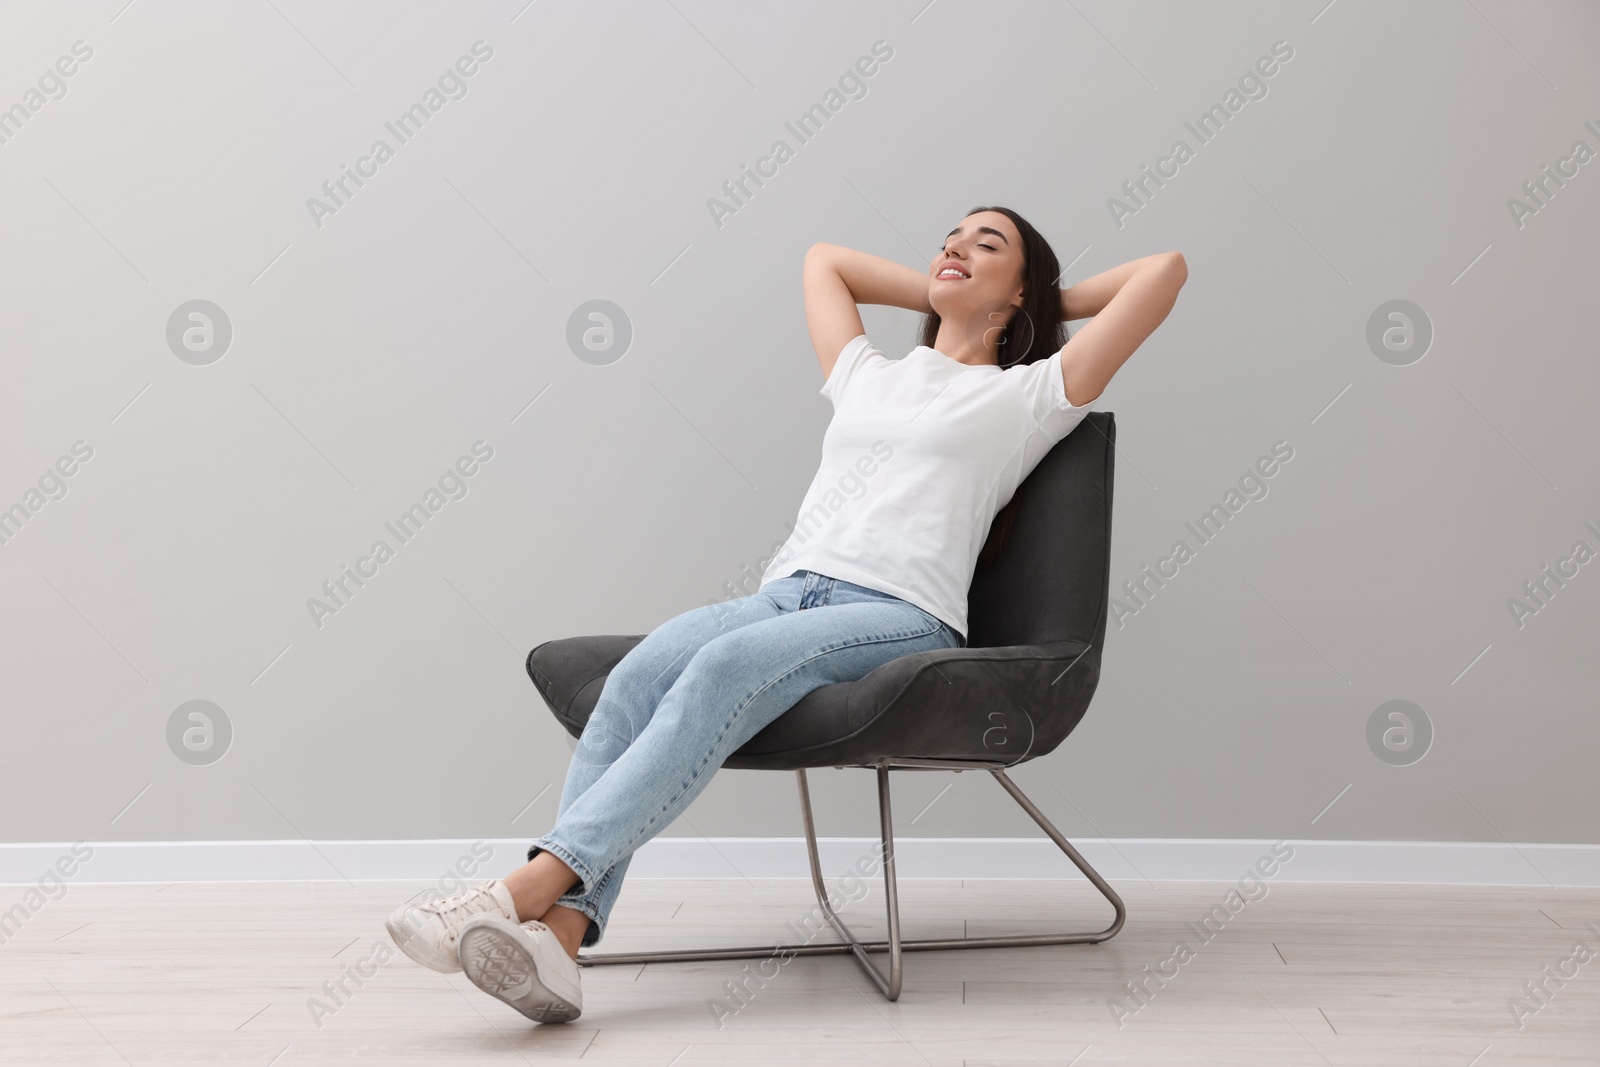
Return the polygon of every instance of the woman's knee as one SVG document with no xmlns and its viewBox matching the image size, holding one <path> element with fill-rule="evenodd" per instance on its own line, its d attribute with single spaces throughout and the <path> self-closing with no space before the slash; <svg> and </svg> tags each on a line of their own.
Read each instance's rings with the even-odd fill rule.
<svg viewBox="0 0 1600 1067">
<path fill-rule="evenodd" d="M 685 643 L 681 630 L 677 637 L 659 632 L 648 636 L 620 660 L 608 675 L 584 736 L 588 742 L 587 757 L 590 763 L 607 765 L 621 755 L 655 717 L 658 707 L 679 679 L 701 646 L 693 642 Z"/>
<path fill-rule="evenodd" d="M 725 674 L 732 665 L 748 657 L 742 654 L 738 647 L 742 643 L 732 635 L 722 635 L 698 647 L 685 666 L 681 678 L 695 679 Z"/>
<path fill-rule="evenodd" d="M 653 696 L 657 699 L 670 685 L 694 651 L 694 646 L 688 645 L 681 639 L 657 632 L 649 635 L 626 654 L 613 668 L 605 683 L 605 689 L 614 691 L 612 696 L 643 698 Z"/>
<path fill-rule="evenodd" d="M 770 680 L 768 676 L 785 669 L 764 659 L 762 649 L 746 635 L 736 631 L 719 637 L 701 646 L 688 661 L 673 688 L 695 691 L 700 694 L 711 693 L 730 698 L 744 697 Z"/>
</svg>

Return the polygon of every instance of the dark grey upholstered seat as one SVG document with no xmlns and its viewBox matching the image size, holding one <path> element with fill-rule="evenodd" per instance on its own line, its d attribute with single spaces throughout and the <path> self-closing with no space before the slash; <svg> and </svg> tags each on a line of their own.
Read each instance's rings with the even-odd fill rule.
<svg viewBox="0 0 1600 1067">
<path fill-rule="evenodd" d="M 1053 752 L 1082 719 L 1097 686 L 1108 611 L 1115 426 L 1111 412 L 1092 412 L 1039 462 L 1018 491 L 1016 514 L 1002 554 L 975 573 L 969 592 L 969 647 L 908 655 L 884 664 L 858 680 L 818 687 L 758 733 L 722 764 L 728 768 L 796 771 L 818 903 L 844 941 L 838 945 L 802 945 L 795 954 L 851 952 L 889 1000 L 899 997 L 902 950 L 1101 942 L 1117 933 L 1126 917 L 1121 900 L 1005 774 L 1006 767 Z M 888 770 L 985 770 L 992 774 L 1116 908 L 1113 925 L 1093 933 L 901 941 L 896 899 L 888 778 Z M 887 942 L 859 942 L 828 905 L 822 879 L 804 769 L 824 767 L 874 767 L 878 773 L 889 933 Z M 543 642 L 529 653 L 526 670 L 557 719 L 573 737 L 580 736 L 610 671 L 646 635 L 569 637 Z M 771 945 L 745 949 L 579 955 L 582 964 L 749 958 L 771 954 Z M 886 977 L 868 960 L 868 951 L 889 950 L 891 971 Z"/>
<path fill-rule="evenodd" d="M 792 770 L 807 767 L 870 766 L 883 757 L 1018 762 L 1051 753 L 1081 721 L 1096 688 L 1107 618 L 1115 425 L 1111 413 L 1093 412 L 1041 460 L 1024 484 L 1004 554 L 974 576 L 969 593 L 969 647 L 909 655 L 880 666 L 861 679 L 817 688 L 754 736 L 722 765 L 734 769 Z M 575 737 L 581 734 L 610 670 L 646 635 L 569 637 L 543 642 L 527 656 L 527 671 L 559 722 Z"/>
</svg>

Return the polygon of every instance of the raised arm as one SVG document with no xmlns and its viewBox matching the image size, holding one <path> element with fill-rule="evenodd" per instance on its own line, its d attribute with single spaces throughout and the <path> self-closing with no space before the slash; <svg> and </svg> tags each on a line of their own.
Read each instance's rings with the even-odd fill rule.
<svg viewBox="0 0 1600 1067">
<path fill-rule="evenodd" d="M 1060 290 L 1062 319 L 1068 321 L 1091 317 L 1100 313 L 1133 273 L 1143 267 L 1174 254 L 1165 253 L 1132 260 L 1080 281 L 1067 288 Z"/>
<path fill-rule="evenodd" d="M 1065 396 L 1076 407 L 1097 399 L 1118 369 L 1169 314 L 1188 273 L 1182 253 L 1168 252 L 1133 260 L 1062 290 L 1063 316 L 1069 319 L 1093 316 L 1063 347 L 1061 361 Z"/>
<path fill-rule="evenodd" d="M 845 344 L 865 331 L 856 305 L 879 304 L 922 312 L 932 311 L 928 299 L 928 278 L 923 271 L 854 249 L 818 241 L 807 251 L 803 266 L 803 284 L 807 325 L 814 348 L 826 380 Z"/>
</svg>

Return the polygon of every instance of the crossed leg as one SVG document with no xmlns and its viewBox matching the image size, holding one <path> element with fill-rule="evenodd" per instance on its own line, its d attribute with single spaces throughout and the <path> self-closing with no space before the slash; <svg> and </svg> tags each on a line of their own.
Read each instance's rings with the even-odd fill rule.
<svg viewBox="0 0 1600 1067">
<path fill-rule="evenodd" d="M 655 628 L 611 670 L 568 772 L 557 814 L 558 820 L 572 802 L 593 786 L 650 722 L 657 708 L 695 655 L 708 642 L 739 627 L 778 616 L 782 610 L 771 597 L 760 593 L 686 611 Z M 578 909 L 557 902 L 582 881 L 568 865 L 548 851 L 541 851 L 524 865 L 503 879 L 515 902 L 519 921 L 538 920 L 549 926 L 569 955 L 576 958 L 591 927 L 591 917 Z M 628 862 L 625 858 L 610 874 L 619 880 Z"/>
<path fill-rule="evenodd" d="M 538 918 L 551 927 L 571 956 L 598 939 L 633 851 L 672 822 L 704 790 L 725 759 L 815 688 L 861 678 L 877 667 L 905 655 L 951 647 L 959 640 L 941 621 L 901 599 L 841 592 L 833 602 L 799 610 L 798 584 L 682 614 L 642 641 L 611 673 L 575 754 L 554 829 L 535 844 L 529 863 L 505 879 L 522 918 Z"/>
</svg>

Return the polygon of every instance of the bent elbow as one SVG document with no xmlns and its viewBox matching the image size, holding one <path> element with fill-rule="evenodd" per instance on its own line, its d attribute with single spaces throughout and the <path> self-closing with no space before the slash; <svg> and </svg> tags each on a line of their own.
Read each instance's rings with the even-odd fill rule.
<svg viewBox="0 0 1600 1067">
<path fill-rule="evenodd" d="M 1187 279 L 1187 268 L 1186 261 L 1181 252 L 1173 251 L 1168 254 L 1170 268 L 1176 276 L 1177 284 L 1181 287 Z"/>
<path fill-rule="evenodd" d="M 804 259 L 808 261 L 820 258 L 828 254 L 832 246 L 826 242 L 819 241 L 812 244 L 807 250 Z"/>
</svg>

